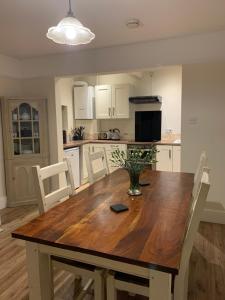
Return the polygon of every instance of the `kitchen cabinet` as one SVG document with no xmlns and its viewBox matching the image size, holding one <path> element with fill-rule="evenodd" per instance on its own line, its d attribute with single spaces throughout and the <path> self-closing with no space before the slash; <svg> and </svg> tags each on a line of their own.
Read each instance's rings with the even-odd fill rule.
<svg viewBox="0 0 225 300">
<path fill-rule="evenodd" d="M 107 161 L 109 169 L 110 174 L 111 173 L 118 169 L 118 167 L 115 167 L 113 163 L 111 162 L 112 156 L 112 152 L 117 149 L 118 149 L 121 151 L 126 151 L 127 147 L 127 145 L 125 144 L 92 144 L 91 147 L 92 148 L 91 151 L 96 152 L 100 151 L 103 149 L 105 149 Z M 98 167 L 100 169 L 101 167 L 96 165 L 96 170 L 95 170 L 96 172 Z"/>
<path fill-rule="evenodd" d="M 95 108 L 96 114 L 96 119 L 110 119 L 112 114 L 112 87 L 109 85 L 101 85 L 95 87 L 95 104 L 96 110 Z"/>
<path fill-rule="evenodd" d="M 91 149 L 90 145 L 92 144 L 84 144 L 86 145 L 82 145 L 80 153 L 80 160 L 81 176 L 81 183 L 84 184 L 88 182 L 88 174 L 86 165 L 85 154 L 86 150 L 88 152 L 90 152 L 90 147 Z"/>
<path fill-rule="evenodd" d="M 180 146 L 164 145 L 157 145 L 157 149 L 159 152 L 157 153 L 156 160 L 157 158 L 156 170 L 161 171 L 180 172 L 180 162 L 181 148 Z"/>
<path fill-rule="evenodd" d="M 129 101 L 129 97 L 131 94 L 131 86 L 127 84 L 122 84 L 120 85 L 99 85 L 95 87 L 95 95 L 96 115 L 96 119 L 114 119 L 129 118 L 129 112 L 130 108 Z"/>
<path fill-rule="evenodd" d="M 181 146 L 173 146 L 173 172 L 180 172 L 181 170 Z"/>
<path fill-rule="evenodd" d="M 159 145 L 158 144 L 157 149 L 159 152 L 157 152 L 156 159 L 157 159 L 156 170 L 161 171 L 168 171 L 172 172 L 173 168 L 172 157 L 172 146 L 163 145 Z"/>
<path fill-rule="evenodd" d="M 4 152 L 6 178 L 7 200 L 7 206 L 12 207 L 22 205 L 37 203 L 37 196 L 34 188 L 34 184 L 32 172 L 32 166 L 37 165 L 44 166 L 48 165 L 49 155 L 48 147 L 47 122 L 47 118 L 46 99 L 2 99 L 1 102 Z"/>
</svg>

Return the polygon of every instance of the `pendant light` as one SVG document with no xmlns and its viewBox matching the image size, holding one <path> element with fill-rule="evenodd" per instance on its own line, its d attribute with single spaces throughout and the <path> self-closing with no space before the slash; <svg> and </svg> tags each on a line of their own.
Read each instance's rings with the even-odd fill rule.
<svg viewBox="0 0 225 300">
<path fill-rule="evenodd" d="M 81 22 L 75 18 L 71 8 L 71 0 L 69 0 L 69 10 L 67 16 L 60 21 L 57 26 L 52 27 L 48 29 L 46 36 L 50 39 L 59 44 L 74 45 L 87 44 L 91 42 L 95 37 L 95 34 L 91 32 L 91 30 L 83 26 Z"/>
</svg>

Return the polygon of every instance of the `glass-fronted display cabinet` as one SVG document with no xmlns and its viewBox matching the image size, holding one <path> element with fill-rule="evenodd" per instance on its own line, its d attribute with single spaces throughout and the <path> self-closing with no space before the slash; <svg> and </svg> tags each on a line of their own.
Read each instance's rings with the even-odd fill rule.
<svg viewBox="0 0 225 300">
<path fill-rule="evenodd" d="M 35 99 L 1 99 L 2 122 L 4 145 L 4 152 L 6 175 L 6 182 L 8 206 L 15 206 L 36 203 L 37 199 L 32 171 L 32 166 L 37 165 L 44 166 L 48 165 L 49 158 L 48 143 L 47 116 L 46 99 Z"/>
<path fill-rule="evenodd" d="M 14 155 L 36 154 L 40 154 L 40 142 L 39 117 L 39 113 L 38 109 L 33 107 L 28 103 L 22 103 L 12 110 L 11 116 L 12 128 L 13 150 Z"/>
</svg>

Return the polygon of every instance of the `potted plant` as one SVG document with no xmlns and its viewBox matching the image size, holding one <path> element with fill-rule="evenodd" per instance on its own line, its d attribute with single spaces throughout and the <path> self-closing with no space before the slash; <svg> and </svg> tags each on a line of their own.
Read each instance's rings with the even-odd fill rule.
<svg viewBox="0 0 225 300">
<path fill-rule="evenodd" d="M 111 160 L 115 167 L 119 167 L 124 169 L 128 171 L 130 179 L 130 187 L 128 191 L 128 194 L 134 196 L 141 195 L 140 185 L 139 182 L 139 178 L 141 173 L 146 167 L 156 163 L 156 154 L 157 150 L 155 145 L 151 145 L 148 149 L 135 149 L 124 151 L 117 149 L 112 152 L 112 156 Z"/>
</svg>

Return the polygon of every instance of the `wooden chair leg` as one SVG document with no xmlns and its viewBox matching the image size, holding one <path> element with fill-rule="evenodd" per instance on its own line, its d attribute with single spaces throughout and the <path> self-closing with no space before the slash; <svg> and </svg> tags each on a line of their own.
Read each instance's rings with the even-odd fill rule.
<svg viewBox="0 0 225 300">
<path fill-rule="evenodd" d="M 115 283 L 114 274 L 113 272 L 108 272 L 106 282 L 107 296 L 107 300 L 117 300 L 117 291 L 115 287 Z"/>
<path fill-rule="evenodd" d="M 185 272 L 183 274 L 179 274 L 175 279 L 174 294 L 174 295 L 173 299 L 176 300 L 182 299 L 183 300 L 187 300 L 188 296 L 188 282 L 189 268 L 187 267 Z"/>
<path fill-rule="evenodd" d="M 94 288 L 94 299 L 97 300 L 104 300 L 105 298 L 105 290 L 104 281 L 103 274 L 104 276 L 104 271 L 99 269 L 96 269 L 95 271 Z"/>
<path fill-rule="evenodd" d="M 79 276 L 75 276 L 74 285 L 74 300 L 77 299 L 77 298 L 81 291 L 82 287 L 82 278 Z"/>
</svg>

